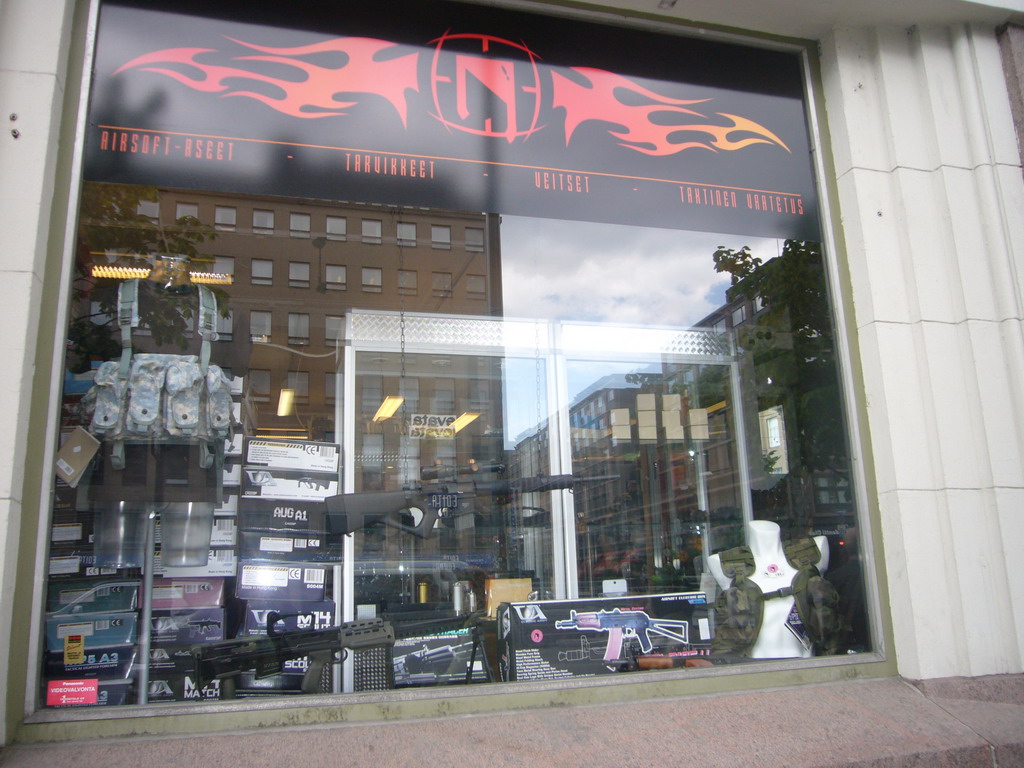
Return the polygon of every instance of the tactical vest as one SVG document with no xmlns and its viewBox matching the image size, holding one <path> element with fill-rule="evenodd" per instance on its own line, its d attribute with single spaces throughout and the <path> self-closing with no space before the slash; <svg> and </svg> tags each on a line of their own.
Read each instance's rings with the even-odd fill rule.
<svg viewBox="0 0 1024 768">
<path fill-rule="evenodd" d="M 137 280 L 128 280 L 119 285 L 117 321 L 121 331 L 122 355 L 120 359 L 102 363 L 97 370 L 94 385 L 83 398 L 81 411 L 83 424 L 90 433 L 113 446 L 111 460 L 114 468 L 124 469 L 124 443 L 180 443 L 201 445 L 201 467 L 213 467 L 215 457 L 231 434 L 234 424 L 229 382 L 221 369 L 209 363 L 211 340 L 216 340 L 216 299 L 206 286 L 198 285 L 199 303 L 198 332 L 202 339 L 201 356 L 143 353 L 133 354 L 131 331 L 139 322 Z"/>
<path fill-rule="evenodd" d="M 804 538 L 784 545 L 784 552 L 789 563 L 797 572 L 790 585 L 768 593 L 763 592 L 758 584 L 749 578 L 755 572 L 755 559 L 749 547 L 741 546 L 719 553 L 723 573 L 731 580 L 731 585 L 720 593 L 715 605 L 715 636 L 712 642 L 712 656 L 733 656 L 748 657 L 757 639 L 762 624 L 765 601 L 792 596 L 805 633 L 817 655 L 835 654 L 843 637 L 843 623 L 839 609 L 839 596 L 834 586 L 821 575 L 816 566 L 822 560 L 820 551 L 814 539 Z"/>
</svg>

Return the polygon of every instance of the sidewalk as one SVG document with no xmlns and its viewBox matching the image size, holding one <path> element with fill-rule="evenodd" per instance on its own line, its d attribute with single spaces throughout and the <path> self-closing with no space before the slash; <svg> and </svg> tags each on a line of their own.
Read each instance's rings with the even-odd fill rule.
<svg viewBox="0 0 1024 768">
<path fill-rule="evenodd" d="M 724 767 L 814 768 L 824 766 L 1009 768 L 1024 765 L 1024 675 L 927 681 L 915 684 L 899 679 L 855 681 L 767 691 L 571 708 L 538 709 L 497 715 L 241 732 L 192 738 L 145 738 L 69 744 L 12 746 L 0 754 L 1 768 L 52 768 L 56 766 L 86 766 L 90 768 L 136 768 L 140 766 L 224 768 L 316 767 L 487 768 L 514 766 L 612 768 Z"/>
</svg>

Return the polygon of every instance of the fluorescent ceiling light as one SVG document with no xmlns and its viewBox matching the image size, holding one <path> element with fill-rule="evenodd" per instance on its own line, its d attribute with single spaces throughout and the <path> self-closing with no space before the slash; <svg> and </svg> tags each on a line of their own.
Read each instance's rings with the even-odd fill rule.
<svg viewBox="0 0 1024 768">
<path fill-rule="evenodd" d="M 295 389 L 283 388 L 280 392 L 279 401 L 277 411 L 277 416 L 287 416 L 292 414 L 294 409 Z"/>
<path fill-rule="evenodd" d="M 378 409 L 372 420 L 376 422 L 385 420 L 393 416 L 398 409 L 404 402 L 404 398 L 400 396 L 387 396 Z"/>
<path fill-rule="evenodd" d="M 453 430 L 457 433 L 479 417 L 480 413 L 470 412 L 465 412 L 456 418 L 452 425 Z"/>
<path fill-rule="evenodd" d="M 148 267 L 133 267 L 129 266 L 96 264 L 92 266 L 91 277 L 102 278 L 110 278 L 124 280 L 149 277 L 152 270 Z M 233 276 L 225 273 L 203 272 L 188 272 L 189 277 L 192 283 L 213 284 L 222 284 L 226 285 L 233 284 Z"/>
<path fill-rule="evenodd" d="M 111 265 L 93 265 L 92 270 L 92 276 L 99 278 L 131 279 L 148 277 L 151 271 L 149 267 L 134 267 Z"/>
</svg>

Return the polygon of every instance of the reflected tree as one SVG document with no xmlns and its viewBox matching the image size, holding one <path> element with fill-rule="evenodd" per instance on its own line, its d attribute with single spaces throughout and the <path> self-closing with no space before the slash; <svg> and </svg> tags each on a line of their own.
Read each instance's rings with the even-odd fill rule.
<svg viewBox="0 0 1024 768">
<path fill-rule="evenodd" d="M 167 226 L 143 212 L 145 205 L 159 203 L 159 190 L 153 187 L 87 183 L 83 189 L 79 221 L 73 292 L 73 317 L 68 327 L 69 369 L 75 372 L 87 371 L 93 361 L 110 359 L 120 354 L 120 342 L 116 324 L 117 290 L 121 280 L 93 277 L 93 266 L 98 263 L 130 267 L 150 267 L 157 254 L 180 254 L 192 260 L 201 260 L 200 245 L 217 237 L 214 229 L 189 216 L 179 218 Z M 140 305 L 140 321 L 150 332 L 155 345 L 187 349 L 188 332 L 193 329 L 195 308 L 188 302 L 148 302 Z M 220 288 L 210 287 L 217 296 L 219 311 L 226 317 L 228 294 Z"/>
</svg>

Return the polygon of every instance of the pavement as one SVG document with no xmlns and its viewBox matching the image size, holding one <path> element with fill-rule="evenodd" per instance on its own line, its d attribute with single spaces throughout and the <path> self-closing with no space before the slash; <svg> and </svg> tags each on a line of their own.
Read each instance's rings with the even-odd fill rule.
<svg viewBox="0 0 1024 768">
<path fill-rule="evenodd" d="M 556 707 L 474 716 L 454 716 L 417 720 L 268 729 L 189 737 L 144 737 L 39 745 L 12 745 L 0 752 L 1 768 L 53 768 L 57 765 L 96 768 L 137 768 L 141 765 L 204 767 L 345 768 L 430 768 L 523 766 L 609 768 L 659 768 L 663 766 L 799 768 L 839 767 L 878 768 L 1024 768 L 1024 674 L 911 682 L 900 678 L 848 681 L 771 690 L 574 707 Z"/>
</svg>

